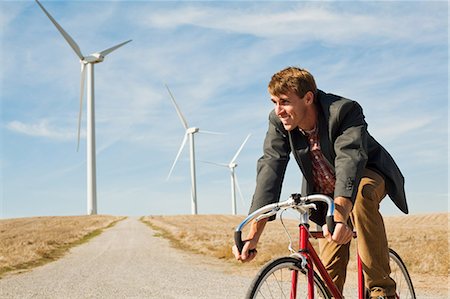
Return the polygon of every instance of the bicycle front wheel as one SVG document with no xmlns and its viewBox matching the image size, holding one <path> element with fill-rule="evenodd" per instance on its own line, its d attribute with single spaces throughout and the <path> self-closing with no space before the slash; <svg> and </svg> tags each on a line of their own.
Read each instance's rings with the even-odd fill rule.
<svg viewBox="0 0 450 299">
<path fill-rule="evenodd" d="M 396 283 L 396 298 L 405 299 L 414 299 L 416 298 L 412 282 L 410 276 L 404 263 L 400 257 L 393 249 L 389 249 L 390 263 L 391 273 L 391 277 Z"/>
<path fill-rule="evenodd" d="M 293 299 L 295 297 L 291 297 L 292 281 L 292 273 L 297 272 L 296 291 L 296 298 L 307 298 L 308 282 L 306 272 L 301 266 L 301 261 L 292 257 L 283 257 L 271 261 L 262 268 L 254 279 L 247 293 L 246 298 L 250 299 L 265 298 L 289 298 Z M 315 271 L 314 274 L 314 298 L 331 298 L 322 280 Z"/>
</svg>

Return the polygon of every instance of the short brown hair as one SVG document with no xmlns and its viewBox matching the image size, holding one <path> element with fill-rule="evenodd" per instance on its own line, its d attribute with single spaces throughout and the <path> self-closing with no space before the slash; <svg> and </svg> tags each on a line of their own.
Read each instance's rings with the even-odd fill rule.
<svg viewBox="0 0 450 299">
<path fill-rule="evenodd" d="M 304 97 L 307 92 L 310 91 L 316 96 L 317 90 L 316 84 L 314 78 L 310 72 L 305 69 L 294 67 L 287 67 L 273 75 L 270 82 L 268 86 L 269 93 L 275 96 L 280 96 L 281 94 L 285 94 L 289 91 L 294 91 L 300 98 Z"/>
</svg>

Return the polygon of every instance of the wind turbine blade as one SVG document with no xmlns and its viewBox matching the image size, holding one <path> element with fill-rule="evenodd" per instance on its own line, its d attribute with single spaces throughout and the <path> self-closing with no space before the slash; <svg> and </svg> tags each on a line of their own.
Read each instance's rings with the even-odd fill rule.
<svg viewBox="0 0 450 299">
<path fill-rule="evenodd" d="M 81 60 L 85 59 L 84 58 L 78 45 L 77 44 L 70 36 L 56 21 L 47 11 L 41 4 L 38 0 L 35 0 L 37 3 L 48 17 L 56 27 L 75 52 L 80 59 Z"/>
<path fill-rule="evenodd" d="M 128 40 L 128 41 L 121 43 L 108 49 L 104 50 L 98 54 L 102 55 L 100 56 L 105 56 L 109 54 L 115 50 L 128 43 L 132 41 L 133 40 Z"/>
<path fill-rule="evenodd" d="M 235 177 L 235 183 L 236 189 L 237 189 L 240 196 L 241 201 L 244 206 L 247 206 L 247 203 L 244 198 L 241 191 L 238 181 L 236 174 Z"/>
<path fill-rule="evenodd" d="M 177 154 L 173 164 L 171 168 L 167 177 L 167 181 L 169 179 L 174 168 L 184 147 L 187 141 L 187 132 L 184 136 L 182 143 Z"/>
<path fill-rule="evenodd" d="M 228 164 L 222 163 L 218 163 L 201 160 L 197 160 L 200 162 L 213 165 L 223 167 L 227 167 L 228 169 Z"/>
<path fill-rule="evenodd" d="M 251 135 L 252 134 L 248 134 L 246 138 L 243 143 L 242 143 L 240 147 L 233 158 L 232 159 L 230 163 L 234 163 L 244 146 L 246 142 L 247 142 Z"/>
<path fill-rule="evenodd" d="M 80 139 L 80 131 L 81 127 L 82 111 L 82 105 L 84 94 L 84 86 L 85 82 L 86 72 L 85 64 L 83 63 L 81 63 L 81 74 L 80 93 L 80 105 L 78 121 L 78 128 L 77 137 L 78 135 L 77 142 L 77 153 L 79 149 Z"/>
<path fill-rule="evenodd" d="M 200 130 L 197 132 L 201 133 L 215 135 L 225 135 L 225 133 L 224 133 L 209 131 Z"/>
<path fill-rule="evenodd" d="M 167 84 L 165 84 L 166 87 L 171 98 L 172 102 L 174 105 L 177 113 L 183 125 L 186 130 L 188 129 L 188 125 L 181 111 L 176 102 L 174 97 L 169 88 Z"/>
</svg>

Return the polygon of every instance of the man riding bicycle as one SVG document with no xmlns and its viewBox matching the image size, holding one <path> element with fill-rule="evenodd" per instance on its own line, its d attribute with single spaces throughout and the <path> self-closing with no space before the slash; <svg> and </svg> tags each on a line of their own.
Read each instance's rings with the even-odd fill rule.
<svg viewBox="0 0 450 299">
<path fill-rule="evenodd" d="M 336 285 L 342 293 L 346 275 L 353 225 L 358 235 L 358 251 L 362 261 L 365 278 L 365 284 L 370 293 L 370 298 L 395 298 L 395 282 L 390 276 L 388 244 L 382 216 L 379 211 L 379 204 L 387 193 L 401 211 L 408 213 L 404 187 L 404 178 L 392 157 L 368 132 L 362 109 L 357 102 L 318 90 L 313 76 L 306 70 L 294 67 L 289 67 L 273 75 L 268 87 L 269 93 L 276 108 L 269 114 L 269 127 L 264 143 L 264 155 L 258 160 L 257 173 L 257 182 L 250 213 L 265 205 L 279 201 L 282 184 L 291 151 L 303 173 L 302 195 L 321 193 L 334 197 L 335 208 L 334 219 L 336 223 L 334 234 L 330 234 L 325 223 L 325 208 L 318 206 L 318 210 L 312 212 L 311 219 L 323 228 L 325 238 L 319 241 L 322 262 Z M 244 262 L 250 261 L 255 257 L 257 244 L 268 219 L 252 223 L 242 253 L 234 245 L 233 252 L 237 260 Z"/>
</svg>

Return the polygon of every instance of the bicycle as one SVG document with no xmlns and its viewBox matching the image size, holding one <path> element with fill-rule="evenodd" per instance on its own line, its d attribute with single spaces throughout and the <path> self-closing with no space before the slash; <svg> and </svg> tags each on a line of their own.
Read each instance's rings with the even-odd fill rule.
<svg viewBox="0 0 450 299">
<path fill-rule="evenodd" d="M 339 299 L 344 298 L 331 279 L 310 241 L 310 237 L 317 238 L 323 237 L 322 232 L 314 232 L 309 230 L 309 211 L 316 208 L 315 202 L 323 202 L 328 205 L 326 223 L 331 233 L 334 229 L 334 203 L 332 198 L 319 194 L 302 197 L 300 194 L 293 194 L 285 201 L 267 205 L 253 212 L 242 221 L 236 229 L 234 237 L 237 248 L 241 252 L 244 245 L 242 238 L 242 229 L 252 220 L 258 221 L 275 215 L 281 210 L 280 219 L 290 240 L 289 247 L 292 255 L 274 259 L 261 268 L 249 287 L 246 298 L 250 299 L 263 298 L 306 298 L 310 299 L 317 298 L 334 298 Z M 391 276 L 396 282 L 396 298 L 414 299 L 416 298 L 412 282 L 406 267 L 399 255 L 394 250 L 389 249 Z M 282 220 L 282 213 L 289 209 L 295 210 L 300 213 L 299 234 L 299 251 L 292 250 L 292 241 Z M 357 253 L 358 277 L 358 299 L 364 299 L 367 295 L 364 285 L 362 263 Z"/>
</svg>

